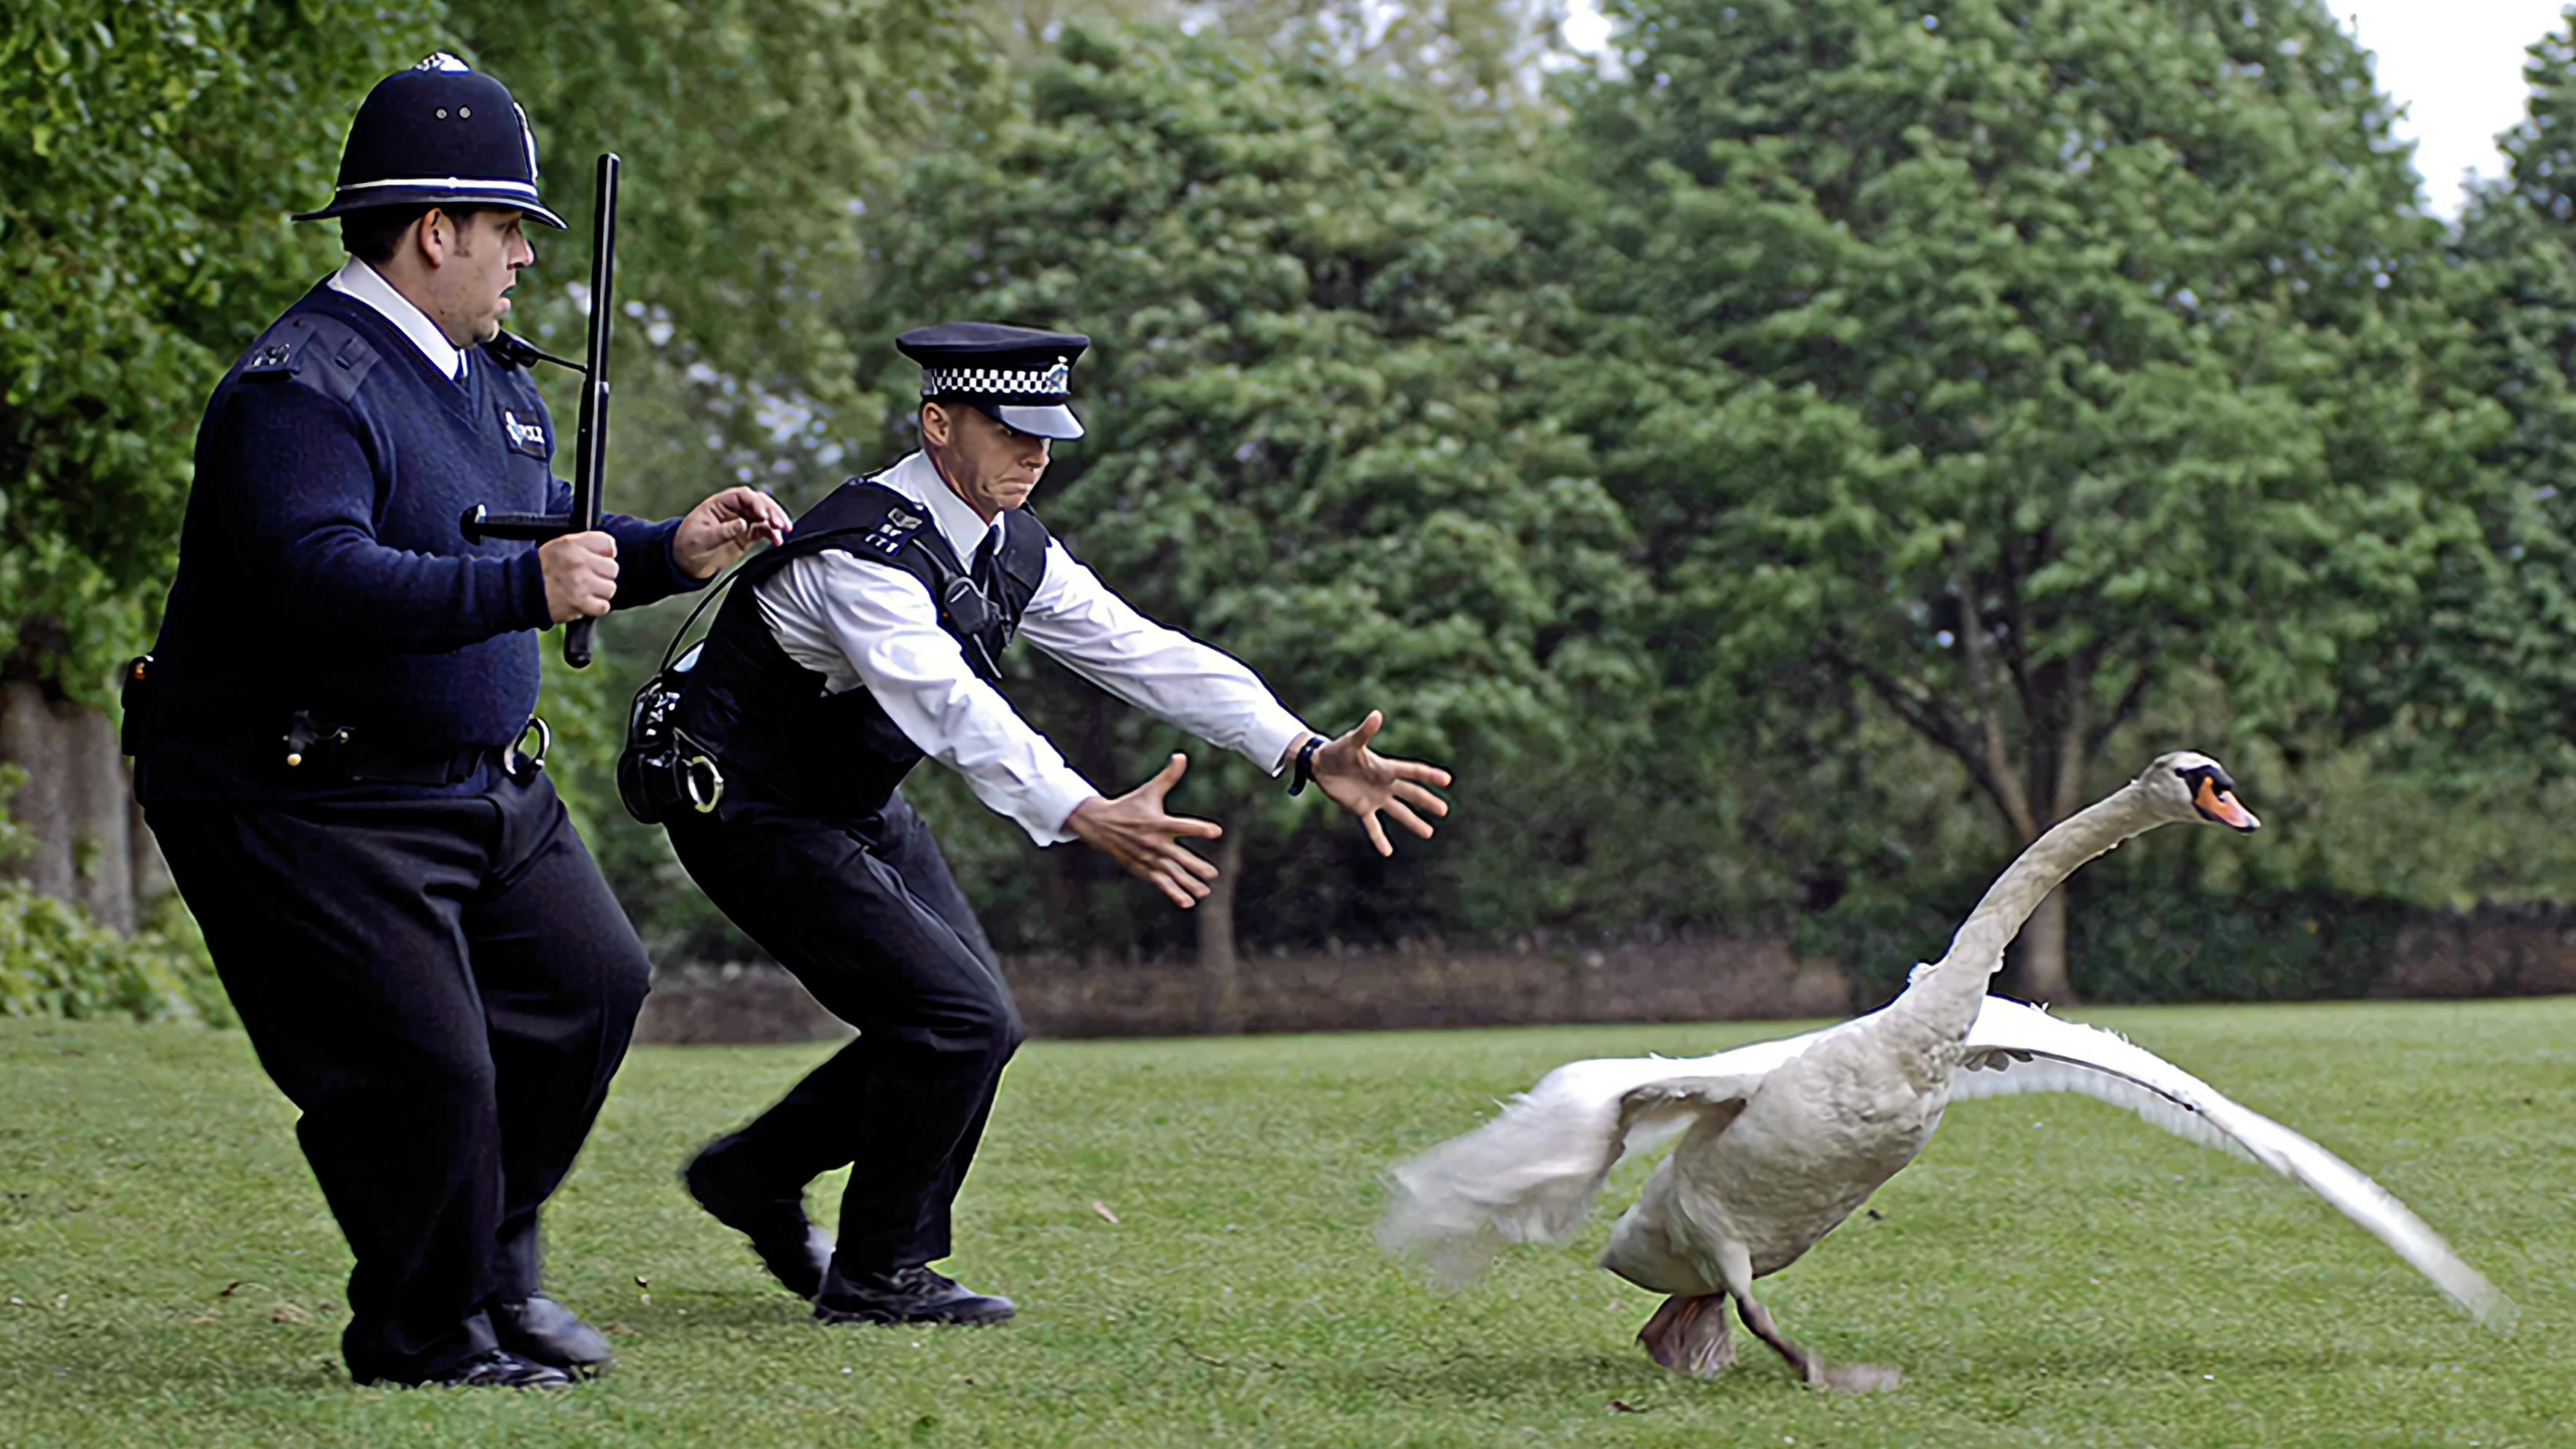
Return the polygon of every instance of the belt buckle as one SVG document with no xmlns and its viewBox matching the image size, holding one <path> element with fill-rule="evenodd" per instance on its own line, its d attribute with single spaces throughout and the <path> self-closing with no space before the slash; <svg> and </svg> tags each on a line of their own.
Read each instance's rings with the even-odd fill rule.
<svg viewBox="0 0 2576 1449">
<path fill-rule="evenodd" d="M 524 784 L 541 772 L 552 743 L 551 729 L 541 716 L 532 715 L 512 743 L 505 757 L 505 769 L 515 781 Z M 538 737 L 537 750 L 532 758 L 518 748 L 532 730 Z"/>
</svg>

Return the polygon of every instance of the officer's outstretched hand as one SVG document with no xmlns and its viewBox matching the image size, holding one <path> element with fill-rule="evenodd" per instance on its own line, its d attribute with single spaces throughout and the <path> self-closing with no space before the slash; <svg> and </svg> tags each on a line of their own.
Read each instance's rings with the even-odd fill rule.
<svg viewBox="0 0 2576 1449">
<path fill-rule="evenodd" d="M 1444 818 L 1450 805 L 1428 786 L 1449 787 L 1452 777 L 1446 770 L 1422 762 L 1381 756 L 1368 747 L 1384 725 L 1382 711 L 1372 710 L 1356 728 L 1318 748 L 1311 767 L 1313 781 L 1325 796 L 1357 816 L 1381 855 L 1391 855 L 1394 849 L 1378 817 L 1381 811 L 1420 837 L 1430 838 L 1435 828 L 1420 812 Z"/>
<path fill-rule="evenodd" d="M 1176 837 L 1218 838 L 1223 828 L 1211 821 L 1165 813 L 1163 801 L 1187 769 L 1187 756 L 1175 752 L 1163 770 L 1130 793 L 1110 800 L 1095 795 L 1076 807 L 1065 826 L 1086 843 L 1109 854 L 1131 873 L 1153 884 L 1183 910 L 1210 894 L 1207 884 L 1219 874 L 1216 866 L 1182 846 Z"/>
<path fill-rule="evenodd" d="M 709 497 L 685 515 L 672 541 L 674 561 L 690 578 L 707 579 L 737 561 L 760 542 L 781 543 L 793 527 L 788 513 L 772 496 L 750 487 L 732 487 Z"/>
<path fill-rule="evenodd" d="M 561 536 L 540 545 L 539 556 L 550 618 L 559 624 L 606 614 L 612 603 L 618 571 L 615 539 L 607 533 L 594 531 Z"/>
</svg>

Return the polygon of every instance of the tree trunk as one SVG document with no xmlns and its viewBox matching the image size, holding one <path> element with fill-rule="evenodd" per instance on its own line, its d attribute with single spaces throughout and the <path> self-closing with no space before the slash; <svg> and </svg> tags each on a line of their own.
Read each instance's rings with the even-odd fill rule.
<svg viewBox="0 0 2576 1449">
<path fill-rule="evenodd" d="M 2010 987 L 2013 994 L 2032 1001 L 2057 1006 L 2072 1005 L 2075 999 L 2068 974 L 2066 890 L 2062 887 L 2050 893 L 2033 914 L 2016 943 Z"/>
<path fill-rule="evenodd" d="M 111 721 L 105 714 L 65 699 L 53 698 L 33 681 L 13 680 L 0 685 L 0 758 L 24 770 L 28 778 L 5 808 L 30 841 L 32 852 L 0 867 L 45 894 L 81 907 L 101 923 L 130 932 L 139 921 L 138 864 L 146 892 L 162 884 L 157 855 L 132 803 L 130 779 Z"/>
<path fill-rule="evenodd" d="M 1243 1029 L 1240 970 L 1235 921 L 1236 886 L 1242 863 L 1240 832 L 1235 824 L 1227 824 L 1216 851 L 1217 878 L 1209 884 L 1211 893 L 1194 907 L 1199 962 L 1202 973 L 1202 1020 L 1208 1034 L 1236 1034 Z"/>
</svg>

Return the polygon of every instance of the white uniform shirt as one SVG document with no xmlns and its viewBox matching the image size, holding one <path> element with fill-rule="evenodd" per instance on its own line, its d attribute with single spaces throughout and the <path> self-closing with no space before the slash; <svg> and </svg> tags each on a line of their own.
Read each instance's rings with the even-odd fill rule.
<svg viewBox="0 0 2576 1449">
<path fill-rule="evenodd" d="M 986 807 L 1014 820 L 1041 846 L 1073 840 L 1065 820 L 1095 790 L 993 687 L 973 674 L 955 638 L 940 628 L 934 601 L 917 580 L 898 569 L 829 550 L 793 561 L 755 590 L 762 619 L 791 660 L 824 676 L 827 694 L 865 686 L 903 734 L 924 754 L 961 773 Z M 1041 580 L 1020 622 L 1018 635 L 1110 693 L 1278 774 L 1288 746 L 1309 732 L 1241 661 L 1143 617 L 1051 539 Z M 987 534 L 1000 532 L 1000 519 L 988 526 L 947 486 L 925 454 L 915 452 L 875 479 L 923 508 L 962 563 L 970 563 Z"/>
<path fill-rule="evenodd" d="M 330 289 L 356 299 L 381 314 L 405 336 L 440 373 L 461 382 L 465 376 L 466 357 L 423 312 L 362 259 L 354 256 L 326 282 Z"/>
</svg>

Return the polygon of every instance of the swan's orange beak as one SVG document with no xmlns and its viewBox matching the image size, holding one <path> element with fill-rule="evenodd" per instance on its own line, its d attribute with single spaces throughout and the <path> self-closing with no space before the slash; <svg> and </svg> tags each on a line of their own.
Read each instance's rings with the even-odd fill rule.
<svg viewBox="0 0 2576 1449">
<path fill-rule="evenodd" d="M 2231 827 L 2241 832 L 2250 833 L 2260 828 L 2261 823 L 2258 817 L 2241 805 L 2231 790 L 2219 788 L 2211 778 L 2204 776 L 2199 782 L 2194 802 L 2202 814 L 2211 820 Z"/>
</svg>

